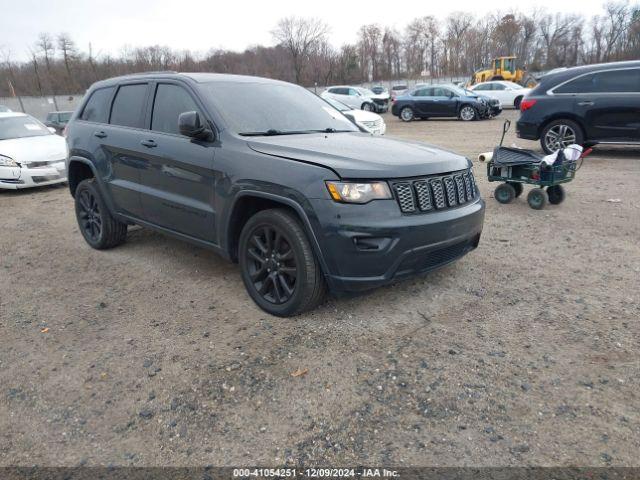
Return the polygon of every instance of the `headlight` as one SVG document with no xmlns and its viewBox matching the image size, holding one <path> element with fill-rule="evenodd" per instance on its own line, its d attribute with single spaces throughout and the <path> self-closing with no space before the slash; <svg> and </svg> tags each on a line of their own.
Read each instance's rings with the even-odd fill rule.
<svg viewBox="0 0 640 480">
<path fill-rule="evenodd" d="M 341 182 L 327 181 L 326 184 L 332 199 L 339 202 L 364 204 L 377 199 L 388 199 L 392 198 L 390 190 L 386 182 L 369 182 L 365 183 L 347 182 Z"/>
<path fill-rule="evenodd" d="M 2 155 L 0 155 L 0 166 L 17 167 L 18 165 L 12 158 Z"/>
</svg>

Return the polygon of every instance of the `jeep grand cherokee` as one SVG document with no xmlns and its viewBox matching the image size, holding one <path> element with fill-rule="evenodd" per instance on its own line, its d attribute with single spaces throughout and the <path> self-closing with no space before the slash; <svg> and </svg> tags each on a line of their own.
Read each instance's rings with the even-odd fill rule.
<svg viewBox="0 0 640 480">
<path fill-rule="evenodd" d="M 426 144 L 377 137 L 361 131 L 336 109 L 304 88 L 284 82 L 245 76 L 206 74 L 149 73 L 110 79 L 93 84 L 67 128 L 69 184 L 81 233 L 92 248 L 105 249 L 124 243 L 129 224 L 146 226 L 211 249 L 239 264 L 248 295 L 264 310 L 278 316 L 294 315 L 317 306 L 328 289 L 334 292 L 361 291 L 410 275 L 425 272 L 457 259 L 479 245 L 485 207 L 476 188 L 470 162 L 464 157 Z"/>
</svg>

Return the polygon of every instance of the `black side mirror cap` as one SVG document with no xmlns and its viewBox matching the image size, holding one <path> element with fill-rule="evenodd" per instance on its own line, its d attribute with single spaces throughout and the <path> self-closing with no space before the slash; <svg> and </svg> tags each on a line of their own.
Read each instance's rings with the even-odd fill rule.
<svg viewBox="0 0 640 480">
<path fill-rule="evenodd" d="M 200 140 L 209 140 L 213 138 L 213 132 L 204 125 L 198 112 L 194 111 L 188 111 L 180 114 L 178 118 L 178 125 L 180 134 Z"/>
</svg>

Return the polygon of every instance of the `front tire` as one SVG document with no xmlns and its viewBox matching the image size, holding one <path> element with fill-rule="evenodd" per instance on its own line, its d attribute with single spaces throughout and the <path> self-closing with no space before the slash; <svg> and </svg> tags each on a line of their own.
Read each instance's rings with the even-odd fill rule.
<svg viewBox="0 0 640 480">
<path fill-rule="evenodd" d="M 127 225 L 115 219 L 108 210 L 94 178 L 90 179 L 86 179 L 79 183 L 74 194 L 75 202 L 75 210 L 79 228 L 86 242 L 94 249 L 106 249 L 114 247 L 121 244 L 126 240 L 127 230 Z"/>
<path fill-rule="evenodd" d="M 541 188 L 533 188 L 529 193 L 527 197 L 527 201 L 529 205 L 532 209 L 541 210 L 546 206 L 548 200 L 546 191 Z"/>
<path fill-rule="evenodd" d="M 375 110 L 375 108 L 373 104 L 366 102 L 362 104 L 361 108 L 363 111 L 374 112 Z"/>
<path fill-rule="evenodd" d="M 475 108 L 470 105 L 463 105 L 460 110 L 459 113 L 459 118 L 464 121 L 472 121 L 476 119 L 478 115 L 475 109 Z"/>
<path fill-rule="evenodd" d="M 321 303 L 326 294 L 326 286 L 322 271 L 304 230 L 297 218 L 286 209 L 270 209 L 261 211 L 250 218 L 243 228 L 240 236 L 238 253 L 243 282 L 250 296 L 259 307 L 273 315 L 284 317 L 297 315 L 314 308 Z"/>
<path fill-rule="evenodd" d="M 411 121 L 415 118 L 415 114 L 412 108 L 410 107 L 405 107 L 401 109 L 400 114 L 400 119 L 405 122 L 409 122 Z"/>
<path fill-rule="evenodd" d="M 513 185 L 509 183 L 503 183 L 496 188 L 494 192 L 494 196 L 499 203 L 506 204 L 511 203 L 516 197 L 516 191 Z"/>
<path fill-rule="evenodd" d="M 572 144 L 582 145 L 584 141 L 584 135 L 580 125 L 573 121 L 568 119 L 558 119 L 545 126 L 540 137 L 540 142 L 543 149 L 548 155 L 562 148 L 565 148 Z"/>
</svg>

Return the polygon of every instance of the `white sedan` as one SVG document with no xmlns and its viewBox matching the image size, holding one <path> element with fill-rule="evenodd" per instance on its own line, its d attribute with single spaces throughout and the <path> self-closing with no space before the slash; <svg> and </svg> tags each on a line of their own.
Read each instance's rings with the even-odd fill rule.
<svg viewBox="0 0 640 480">
<path fill-rule="evenodd" d="M 471 86 L 469 89 L 485 96 L 499 100 L 504 107 L 511 106 L 519 110 L 521 99 L 528 94 L 531 90 L 513 82 L 507 81 L 487 81 Z"/>
<path fill-rule="evenodd" d="M 386 131 L 386 124 L 381 116 L 372 112 L 354 109 L 330 97 L 324 97 L 324 100 L 355 123 L 374 135 L 384 135 Z"/>
<path fill-rule="evenodd" d="M 67 175 L 65 163 L 67 155 L 67 146 L 64 138 L 54 133 L 40 122 L 31 116 L 21 113 L 0 113 L 0 189 L 18 189 L 55 184 L 67 181 Z"/>
<path fill-rule="evenodd" d="M 386 112 L 389 107 L 389 94 L 385 92 L 381 94 L 376 94 L 370 90 L 361 87 L 347 86 L 334 86 L 326 89 L 320 96 L 325 99 L 331 98 L 349 106 L 353 109 L 375 112 Z"/>
</svg>

